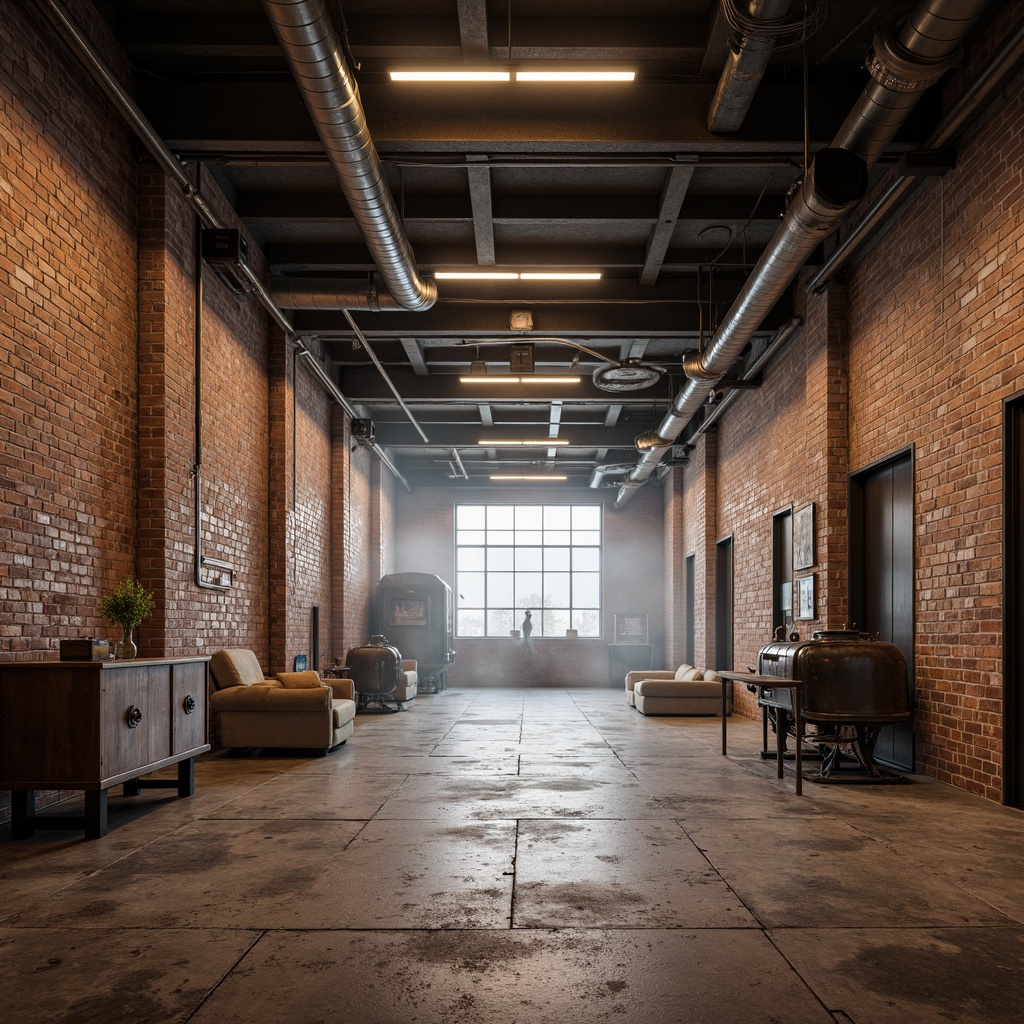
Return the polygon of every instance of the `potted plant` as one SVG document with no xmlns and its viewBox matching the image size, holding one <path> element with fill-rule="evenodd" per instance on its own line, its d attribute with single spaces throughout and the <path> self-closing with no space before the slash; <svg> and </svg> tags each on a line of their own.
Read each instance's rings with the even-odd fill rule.
<svg viewBox="0 0 1024 1024">
<path fill-rule="evenodd" d="M 134 658 L 138 652 L 132 636 L 134 630 L 153 609 L 154 597 L 152 593 L 146 591 L 140 581 L 128 579 L 118 584 L 113 591 L 102 599 L 100 607 L 101 614 L 110 621 L 120 626 L 122 630 L 121 639 L 115 645 L 115 658 L 122 659 Z"/>
</svg>

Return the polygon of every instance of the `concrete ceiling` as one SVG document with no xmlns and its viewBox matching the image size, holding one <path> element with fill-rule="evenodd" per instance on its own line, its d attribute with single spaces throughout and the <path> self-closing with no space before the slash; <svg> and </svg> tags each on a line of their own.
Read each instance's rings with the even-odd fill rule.
<svg viewBox="0 0 1024 1024">
<path fill-rule="evenodd" d="M 328 6 L 346 40 L 368 123 L 423 277 L 448 269 L 598 270 L 603 278 L 593 282 L 440 282 L 438 303 L 424 312 L 353 312 L 351 316 L 429 440 L 424 443 L 341 311 L 289 311 L 298 335 L 321 338 L 341 390 L 359 413 L 374 422 L 376 440 L 412 487 L 488 485 L 494 471 L 566 472 L 571 484 L 586 486 L 594 466 L 635 462 L 634 437 L 658 424 L 683 382 L 680 358 L 711 335 L 773 233 L 808 153 L 829 143 L 867 81 L 864 60 L 876 28 L 897 18 L 910 4 L 859 0 L 817 3 L 807 44 L 776 49 L 742 128 L 729 134 L 709 132 L 706 119 L 731 36 L 718 0 L 348 0 Z M 159 133 L 182 158 L 197 159 L 219 180 L 278 275 L 367 280 L 376 271 L 259 2 L 244 0 L 106 0 L 98 5 L 134 64 L 137 100 Z M 398 85 L 387 80 L 387 68 L 440 64 L 635 67 L 638 80 L 628 85 Z M 490 374 L 508 372 L 512 344 L 531 345 L 535 373 L 581 374 L 581 384 L 461 385 L 472 360 L 484 360 Z M 642 390 L 610 393 L 593 386 L 593 371 L 630 358 L 665 369 L 660 381 Z M 874 177 L 929 135 L 939 109 L 934 88 L 918 106 Z M 507 450 L 477 446 L 481 438 L 559 438 L 570 445 Z M 755 346 L 792 318 L 793 298 L 787 295 L 764 322 Z M 510 327 L 513 311 L 532 313 L 532 332 Z"/>
</svg>

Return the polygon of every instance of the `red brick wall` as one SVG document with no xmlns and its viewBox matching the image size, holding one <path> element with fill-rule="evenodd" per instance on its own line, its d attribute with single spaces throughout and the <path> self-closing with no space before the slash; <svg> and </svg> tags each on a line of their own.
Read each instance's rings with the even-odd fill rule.
<svg viewBox="0 0 1024 1024">
<path fill-rule="evenodd" d="M 612 509 L 617 489 L 558 491 L 558 502 L 604 503 L 604 635 L 600 640 L 533 637 L 530 647 L 514 640 L 455 638 L 456 661 L 448 673 L 449 685 L 608 686 L 609 671 L 607 646 L 614 636 L 614 614 L 638 610 L 648 614 L 651 640 L 655 647 L 656 666 L 663 663 L 665 636 L 665 615 L 661 597 L 665 590 L 664 503 L 659 487 L 640 490 L 624 512 Z M 411 495 L 399 488 L 396 493 L 396 572 L 425 572 L 437 575 L 454 587 L 454 503 L 496 501 L 494 493 L 457 488 L 421 490 Z M 526 488 L 503 500 L 521 502 L 552 502 L 551 491 L 532 491 Z"/>
<path fill-rule="evenodd" d="M 136 314 L 135 163 L 131 138 L 113 118 L 100 90 L 76 88 L 78 69 L 62 47 L 52 46 L 49 25 L 24 5 L 7 4 L 0 25 L 0 321 L 0 651 L 0 657 L 26 659 L 57 650 L 59 637 L 112 634 L 97 612 L 101 593 L 135 569 L 137 450 L 135 427 L 137 404 Z M 74 4 L 113 63 L 120 67 L 91 5 Z M 98 149 L 105 155 L 101 167 L 94 160 Z"/>
<path fill-rule="evenodd" d="M 1022 168 L 1024 164 L 1024 107 L 1020 76 L 958 142 L 959 165 L 946 176 L 928 184 L 858 263 L 851 278 L 850 409 L 850 463 L 855 471 L 911 443 L 915 452 L 916 755 L 921 771 L 998 800 L 1002 765 L 1002 548 L 1002 402 L 1024 388 L 1018 321 L 1024 306 L 1024 236 Z M 975 75 L 986 57 L 982 47 L 967 64 L 966 77 Z M 997 21 L 991 39 L 1006 38 Z"/>
</svg>

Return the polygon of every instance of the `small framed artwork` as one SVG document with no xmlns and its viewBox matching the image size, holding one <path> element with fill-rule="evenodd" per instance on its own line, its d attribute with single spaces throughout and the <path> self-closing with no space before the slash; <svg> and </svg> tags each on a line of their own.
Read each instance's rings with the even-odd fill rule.
<svg viewBox="0 0 1024 1024">
<path fill-rule="evenodd" d="M 619 644 L 648 644 L 648 615 L 640 613 L 631 613 L 627 614 L 615 614 L 614 619 L 614 643 Z"/>
<path fill-rule="evenodd" d="M 816 618 L 815 609 L 815 578 L 813 574 L 796 580 L 798 603 L 798 613 L 797 618 L 801 620 L 812 620 Z"/>
<path fill-rule="evenodd" d="M 816 563 L 815 540 L 815 506 L 813 502 L 808 505 L 796 511 L 793 518 L 793 570 L 808 569 Z"/>
<path fill-rule="evenodd" d="M 296 655 L 294 659 L 294 672 L 303 672 L 308 670 L 308 656 L 304 654 L 302 655 Z"/>
</svg>

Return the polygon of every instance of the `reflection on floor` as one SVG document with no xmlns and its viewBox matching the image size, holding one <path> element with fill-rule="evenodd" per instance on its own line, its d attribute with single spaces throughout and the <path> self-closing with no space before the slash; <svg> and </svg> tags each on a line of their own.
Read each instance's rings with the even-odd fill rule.
<svg viewBox="0 0 1024 1024">
<path fill-rule="evenodd" d="M 110 794 L 110 834 L 97 842 L 53 830 L 16 843 L 0 828 L 0 1011 L 7 1022 L 359 1022 L 406 1024 L 533 1024 L 610 1021 L 727 1024 L 920 1024 L 1020 1021 L 1024 993 L 1024 816 L 919 777 L 890 786 L 806 784 L 802 798 L 759 757 L 760 725 L 733 717 L 728 757 L 721 756 L 718 719 L 642 718 L 617 690 L 462 690 L 421 697 L 403 714 L 358 716 L 354 738 L 325 758 L 273 753 L 211 756 L 198 762 L 196 796 L 181 800 L 159 789 L 128 799 Z"/>
</svg>

